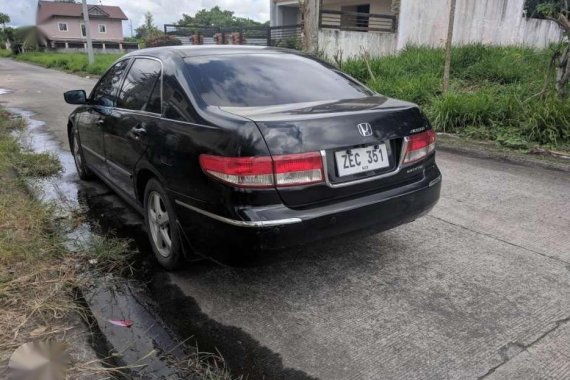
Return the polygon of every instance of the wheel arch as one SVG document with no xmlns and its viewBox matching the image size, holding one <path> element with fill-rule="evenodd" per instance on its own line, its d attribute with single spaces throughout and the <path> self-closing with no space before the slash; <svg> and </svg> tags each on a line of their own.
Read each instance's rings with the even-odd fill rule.
<svg viewBox="0 0 570 380">
<path fill-rule="evenodd" d="M 147 165 L 140 165 L 140 167 L 136 170 L 134 178 L 134 185 L 136 198 L 140 205 L 144 207 L 144 194 L 146 186 L 149 181 L 154 178 L 160 182 L 165 187 L 165 183 L 159 173 L 153 168 Z"/>
<path fill-rule="evenodd" d="M 72 145 L 72 130 L 74 126 L 73 122 L 70 120 L 68 120 L 67 127 L 68 141 L 70 148 Z"/>
</svg>

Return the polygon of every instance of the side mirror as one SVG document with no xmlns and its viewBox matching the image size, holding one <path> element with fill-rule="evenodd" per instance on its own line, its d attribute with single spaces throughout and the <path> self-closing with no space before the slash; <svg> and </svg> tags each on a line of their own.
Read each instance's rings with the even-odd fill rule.
<svg viewBox="0 0 570 380">
<path fill-rule="evenodd" d="M 68 91 L 64 93 L 64 97 L 65 101 L 69 104 L 80 105 L 86 104 L 87 103 L 87 99 L 86 94 L 84 90 L 71 90 L 73 91 Z"/>
</svg>

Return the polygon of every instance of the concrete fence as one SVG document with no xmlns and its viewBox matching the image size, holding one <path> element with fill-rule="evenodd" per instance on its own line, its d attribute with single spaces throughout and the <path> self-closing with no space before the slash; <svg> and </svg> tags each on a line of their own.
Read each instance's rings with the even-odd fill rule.
<svg viewBox="0 0 570 380">
<path fill-rule="evenodd" d="M 449 16 L 449 0 L 401 0 L 398 12 L 398 29 L 393 33 L 347 31 L 335 29 L 319 29 L 318 34 L 318 49 L 330 58 L 342 56 L 343 59 L 360 56 L 364 51 L 373 56 L 382 56 L 394 54 L 409 45 L 421 45 L 435 47 L 443 47 L 446 39 Z M 524 14 L 524 0 L 458 0 L 454 28 L 454 44 L 482 43 L 492 45 L 521 45 L 545 49 L 550 43 L 561 41 L 562 34 L 558 26 L 552 21 L 526 18 Z"/>
</svg>

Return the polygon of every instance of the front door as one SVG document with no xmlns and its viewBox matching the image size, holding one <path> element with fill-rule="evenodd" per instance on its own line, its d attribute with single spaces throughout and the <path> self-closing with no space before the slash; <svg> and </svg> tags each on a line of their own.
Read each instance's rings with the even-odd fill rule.
<svg viewBox="0 0 570 380">
<path fill-rule="evenodd" d="M 155 129 L 160 118 L 161 110 L 162 65 L 159 60 L 147 58 L 136 58 L 132 64 L 126 76 L 117 98 L 116 109 L 117 117 L 113 119 L 113 123 L 106 124 L 104 130 L 104 140 L 108 172 L 114 183 L 131 196 L 135 197 L 133 174 L 137 163 L 145 151 L 148 144 L 147 134 L 151 129 Z"/>
<path fill-rule="evenodd" d="M 127 68 L 129 60 L 123 60 L 114 65 L 101 79 L 94 88 L 88 100 L 88 105 L 87 112 L 83 113 L 78 124 L 81 142 L 86 161 L 100 174 L 106 175 L 105 149 L 103 137 L 103 128 L 112 121 L 113 107 L 120 83 L 126 68 Z"/>
</svg>

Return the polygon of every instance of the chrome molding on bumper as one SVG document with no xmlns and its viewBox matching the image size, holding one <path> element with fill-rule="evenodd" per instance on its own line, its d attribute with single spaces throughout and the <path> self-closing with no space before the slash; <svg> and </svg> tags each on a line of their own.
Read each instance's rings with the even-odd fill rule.
<svg viewBox="0 0 570 380">
<path fill-rule="evenodd" d="M 442 178 L 441 174 L 440 176 L 437 177 L 437 178 L 433 180 L 429 183 L 429 187 L 433 187 L 434 186 L 440 182 L 441 182 Z"/>
<path fill-rule="evenodd" d="M 274 220 L 262 221 L 244 221 L 236 220 L 224 217 L 218 215 L 201 209 L 187 204 L 176 199 L 176 204 L 221 222 L 232 225 L 242 227 L 269 227 L 283 225 L 293 224 L 302 222 L 302 220 L 298 218 L 291 218 Z"/>
</svg>

